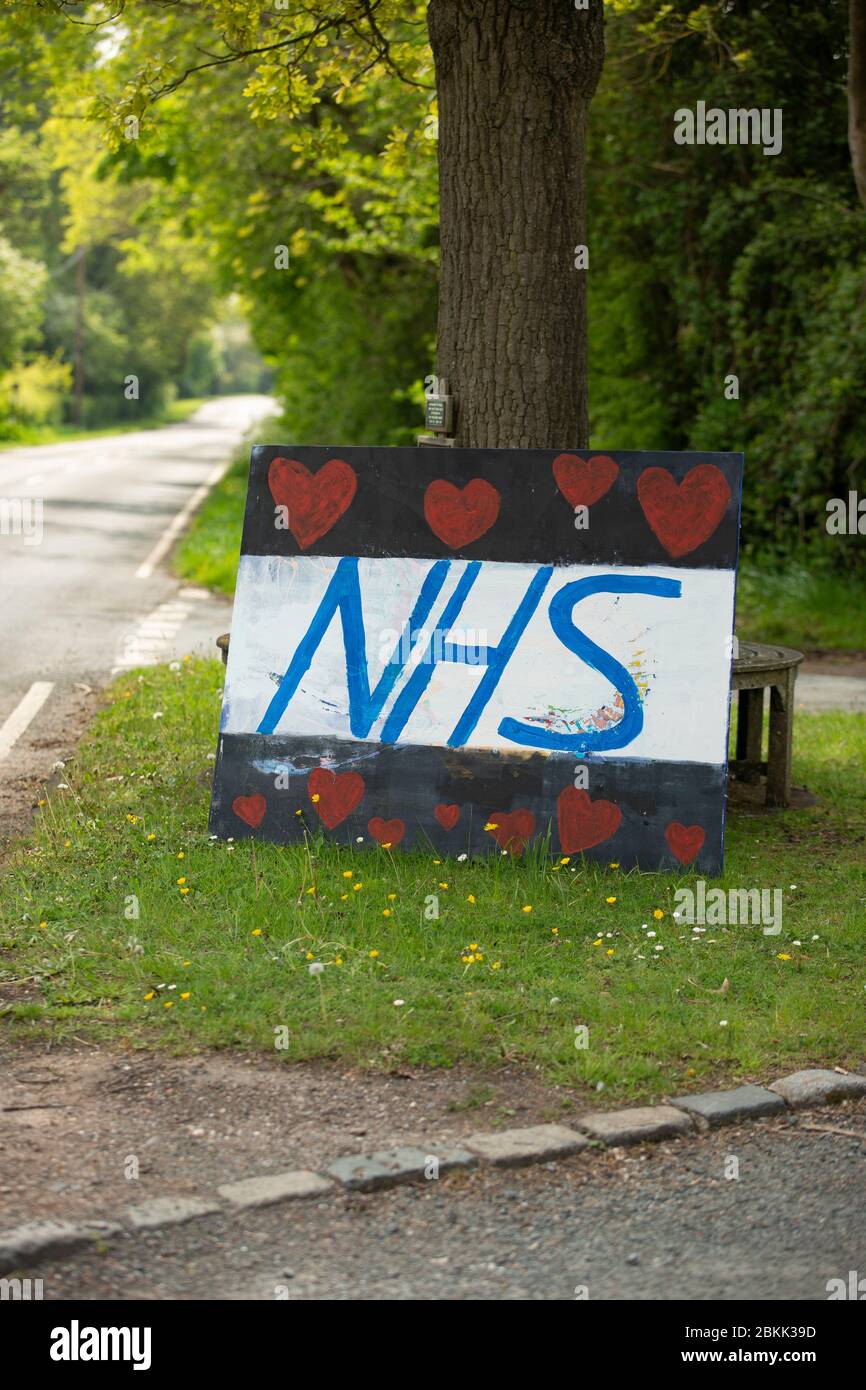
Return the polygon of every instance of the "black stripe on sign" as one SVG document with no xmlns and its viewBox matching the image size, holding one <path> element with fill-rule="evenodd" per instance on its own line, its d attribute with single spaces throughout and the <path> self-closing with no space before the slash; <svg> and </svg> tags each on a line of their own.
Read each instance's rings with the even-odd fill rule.
<svg viewBox="0 0 866 1390">
<path fill-rule="evenodd" d="M 653 871 L 668 869 L 716 875 L 722 872 L 726 769 L 720 765 L 634 760 L 580 761 L 588 770 L 588 789 L 574 789 L 575 758 L 558 755 L 374 743 L 303 736 L 222 734 L 219 743 L 209 830 L 221 837 L 255 838 L 290 844 L 320 832 L 336 844 L 376 849 L 375 830 L 381 842 L 434 852 L 439 856 L 488 855 L 524 839 L 528 848 L 550 831 L 550 853 L 567 854 Z M 338 778 L 348 774 L 363 781 L 338 784 L 329 776 L 312 785 L 321 787 L 318 804 L 313 802 L 309 773 L 325 766 Z M 345 817 L 328 829 L 319 813 L 335 818 L 351 802 Z M 582 851 L 576 845 L 606 831 L 606 838 Z M 516 818 L 510 826 L 492 820 L 498 812 Z M 499 835 L 484 828 L 496 823 Z"/>
<path fill-rule="evenodd" d="M 241 552 L 246 554 L 440 558 L 451 557 L 525 563 L 733 568 L 736 563 L 743 461 L 741 454 L 554 450 L 467 450 L 444 448 L 383 448 L 271 445 L 253 448 Z M 686 553 L 672 556 L 651 528 L 637 491 L 639 477 L 649 468 L 665 468 L 677 485 L 698 465 L 718 471 L 730 496 L 712 532 Z M 357 490 L 347 508 L 320 537 L 303 547 L 284 523 L 267 478 L 274 458 L 294 459 L 315 474 L 331 460 L 340 458 L 356 474 Z M 435 534 L 425 516 L 425 497 L 429 486 L 440 479 L 462 489 L 472 479 L 480 479 L 497 491 L 500 501 L 496 520 L 478 539 L 452 547 Z M 620 470 L 606 492 L 588 505 L 588 529 L 576 529 L 575 508 L 560 489 L 553 472 L 553 462 L 563 453 L 584 463 L 605 454 Z M 292 510 L 287 490 L 282 504 Z"/>
</svg>

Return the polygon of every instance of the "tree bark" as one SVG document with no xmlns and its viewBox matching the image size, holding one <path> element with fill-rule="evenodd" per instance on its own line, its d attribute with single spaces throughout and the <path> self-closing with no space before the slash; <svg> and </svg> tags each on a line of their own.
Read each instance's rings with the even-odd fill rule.
<svg viewBox="0 0 866 1390">
<path fill-rule="evenodd" d="M 866 209 L 866 0 L 850 0 L 849 12 L 850 46 L 848 88 L 848 111 L 849 117 L 848 136 L 854 176 L 861 203 Z"/>
<path fill-rule="evenodd" d="M 576 9 L 575 0 L 429 0 L 428 25 L 435 63 L 439 114 L 440 225 L 441 252 L 437 370 L 457 399 L 456 444 L 477 447 L 586 447 L 588 436 L 585 269 L 575 268 L 576 247 L 585 244 L 585 134 L 588 107 L 602 69 L 604 54 L 602 0 L 590 0 L 588 9 Z"/>
</svg>

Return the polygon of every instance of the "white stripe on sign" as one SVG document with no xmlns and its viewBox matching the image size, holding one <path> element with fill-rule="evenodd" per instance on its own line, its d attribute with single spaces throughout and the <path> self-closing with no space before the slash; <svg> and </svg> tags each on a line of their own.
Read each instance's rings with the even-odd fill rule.
<svg viewBox="0 0 866 1390">
<path fill-rule="evenodd" d="M 136 569 L 135 578 L 146 579 L 151 577 L 155 568 L 165 556 L 196 510 L 204 500 L 211 489 L 222 477 L 230 463 L 224 462 L 211 471 L 203 483 L 192 495 L 181 510 L 174 518 L 144 562 Z"/>
<path fill-rule="evenodd" d="M 568 565 L 552 567 L 497 561 L 446 561 L 446 574 L 433 559 L 266 556 L 244 554 L 240 560 L 223 714 L 225 734 L 268 733 L 457 747 L 567 749 L 565 741 L 604 735 L 629 717 L 618 742 L 608 742 L 605 757 L 722 764 L 727 740 L 731 626 L 735 579 L 734 570 Z M 335 608 L 338 593 L 345 612 L 339 617 Z M 433 597 L 420 597 L 433 584 Z"/>
<path fill-rule="evenodd" d="M 54 682 L 34 682 L 22 699 L 0 728 L 0 760 L 8 755 L 14 745 L 36 716 L 54 688 Z"/>
<path fill-rule="evenodd" d="M 112 675 L 141 666 L 154 665 L 166 659 L 170 654 L 176 635 L 190 614 L 190 606 L 170 600 L 160 606 L 144 619 L 134 633 L 122 643 L 112 670 Z"/>
</svg>

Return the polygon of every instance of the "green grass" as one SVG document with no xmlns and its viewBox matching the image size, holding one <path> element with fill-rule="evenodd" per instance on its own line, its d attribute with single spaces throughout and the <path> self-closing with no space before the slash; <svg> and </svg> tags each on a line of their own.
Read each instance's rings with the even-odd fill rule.
<svg viewBox="0 0 866 1390">
<path fill-rule="evenodd" d="M 249 466 L 249 448 L 245 446 L 239 450 L 227 472 L 209 494 L 175 552 L 174 565 L 177 575 L 197 585 L 210 588 L 229 595 L 234 593 L 238 562 Z"/>
<path fill-rule="evenodd" d="M 171 402 L 162 416 L 141 418 L 137 420 L 119 422 L 94 429 L 80 428 L 70 425 L 22 427 L 19 437 L 13 440 L 0 440 L 0 451 L 16 448 L 83 440 L 158 428 L 170 424 L 181 423 L 190 417 L 208 398 L 186 398 Z"/>
<path fill-rule="evenodd" d="M 285 1027 L 285 1059 L 335 1058 L 367 1066 L 521 1063 L 560 1083 L 605 1087 L 614 1098 L 633 1098 L 770 1074 L 809 1063 L 855 1063 L 863 1060 L 866 785 L 866 716 L 797 716 L 795 774 L 823 798 L 816 809 L 772 814 L 729 813 L 726 886 L 783 888 L 782 936 L 766 937 L 755 927 L 708 928 L 698 941 L 671 917 L 676 887 L 694 882 L 690 875 L 628 873 L 598 865 L 509 860 L 436 863 L 431 854 L 341 849 L 314 837 L 305 848 L 211 841 L 205 826 L 223 672 L 218 662 L 191 662 L 120 678 L 59 789 L 42 806 L 32 838 L 10 853 L 0 892 L 0 1004 L 14 1036 L 92 1037 L 133 1046 L 161 1045 L 170 1049 L 239 1046 L 273 1050 Z M 590 1048 L 575 1049 L 575 1026 L 589 1026 Z M 440 916 L 428 921 L 423 911 L 429 895 L 438 897 Z"/>
<path fill-rule="evenodd" d="M 737 630 L 741 638 L 756 641 L 776 642 L 798 649 L 824 648 L 866 651 L 866 581 L 858 574 L 841 575 L 794 565 L 780 573 L 759 570 L 749 564 L 740 568 L 737 597 Z"/>
</svg>

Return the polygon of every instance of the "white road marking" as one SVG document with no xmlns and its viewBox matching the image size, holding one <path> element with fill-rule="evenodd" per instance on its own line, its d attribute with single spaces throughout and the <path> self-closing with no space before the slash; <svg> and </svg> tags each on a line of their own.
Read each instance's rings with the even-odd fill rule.
<svg viewBox="0 0 866 1390">
<path fill-rule="evenodd" d="M 170 600 L 158 607 L 141 622 L 135 632 L 122 643 L 112 670 L 112 675 L 138 667 L 158 664 L 170 655 L 174 639 L 191 612 L 189 605 Z"/>
<path fill-rule="evenodd" d="M 209 474 L 202 485 L 191 495 L 184 506 L 171 522 L 149 555 L 136 571 L 135 578 L 146 579 L 151 577 L 155 568 L 164 557 L 195 511 L 202 503 L 211 489 L 219 482 L 229 466 L 230 460 L 222 463 Z"/>
<path fill-rule="evenodd" d="M 22 699 L 0 728 L 0 759 L 7 756 L 19 738 L 39 712 L 54 687 L 54 682 L 34 682 Z"/>
</svg>

